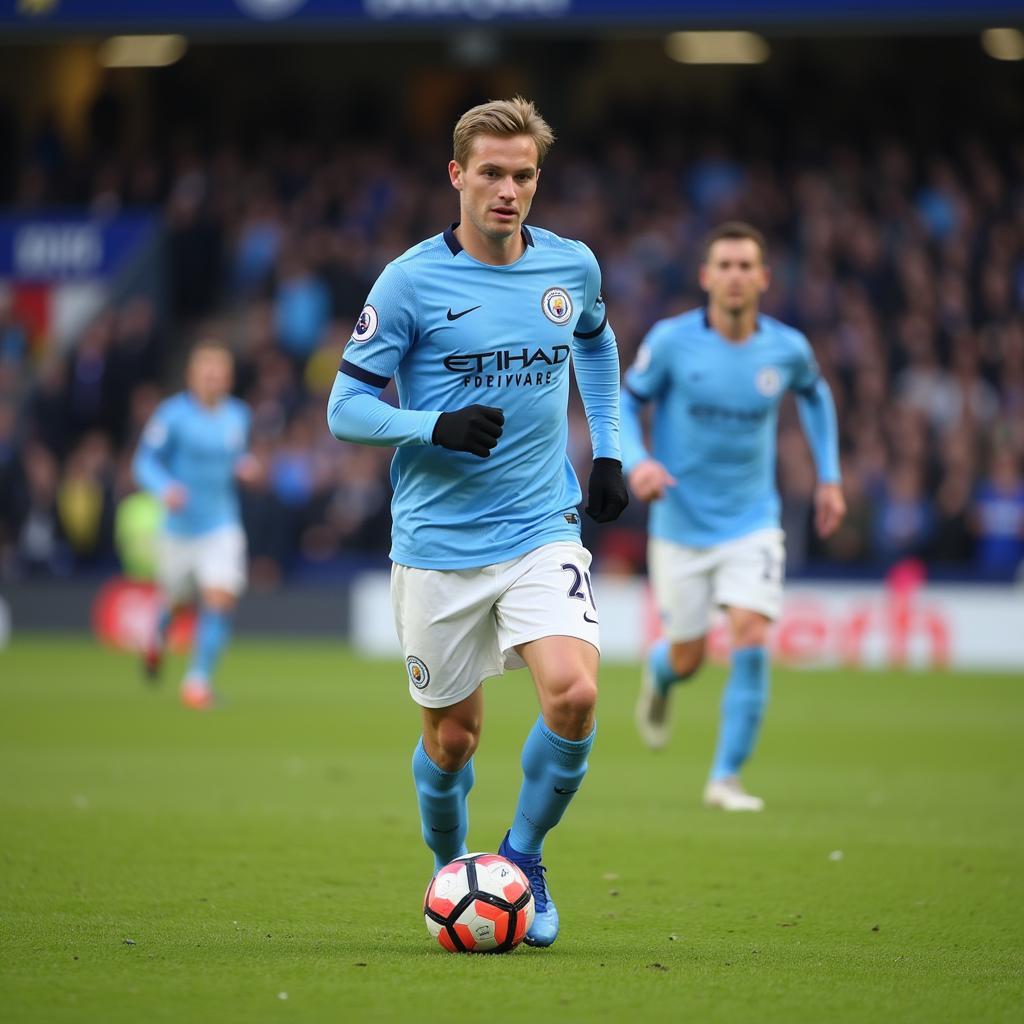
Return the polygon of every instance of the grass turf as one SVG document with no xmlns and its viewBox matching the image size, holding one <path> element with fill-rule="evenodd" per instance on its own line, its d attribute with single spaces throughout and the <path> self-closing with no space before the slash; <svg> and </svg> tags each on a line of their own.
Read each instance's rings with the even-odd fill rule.
<svg viewBox="0 0 1024 1024">
<path fill-rule="evenodd" d="M 432 863 L 419 838 L 409 763 L 418 725 L 400 662 L 368 662 L 329 645 L 239 642 L 229 651 L 221 677 L 226 706 L 206 715 L 180 709 L 171 680 L 155 693 L 138 682 L 134 661 L 79 638 L 18 638 L 0 657 L 0 1016 L 5 1022 L 128 1021 L 510 1020 L 891 1021 L 1020 1021 L 1024 1004 L 1022 909 L 1024 685 L 1019 678 L 953 674 L 775 673 L 772 708 L 747 784 L 769 802 L 764 815 L 730 816 L 701 809 L 698 798 L 712 747 L 723 670 L 712 667 L 677 697 L 677 733 L 670 749 L 656 756 L 641 748 L 630 723 L 637 670 L 613 665 L 603 670 L 599 735 L 586 785 L 548 845 L 547 861 L 564 928 L 556 946 L 499 957 L 453 957 L 430 943 L 418 909 Z M 536 712 L 527 675 L 518 672 L 487 686 L 487 714 L 471 806 L 470 848 L 495 849 L 508 823 L 519 785 L 518 750 Z"/>
</svg>

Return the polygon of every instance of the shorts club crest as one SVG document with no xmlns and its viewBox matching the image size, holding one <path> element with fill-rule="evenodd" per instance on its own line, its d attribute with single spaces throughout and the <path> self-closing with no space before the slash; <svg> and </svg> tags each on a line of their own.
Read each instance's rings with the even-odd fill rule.
<svg viewBox="0 0 1024 1024">
<path fill-rule="evenodd" d="M 430 681 L 430 674 L 428 669 L 424 662 L 417 657 L 411 655 L 406 658 L 407 671 L 411 683 L 417 690 L 424 690 L 428 685 Z"/>
</svg>

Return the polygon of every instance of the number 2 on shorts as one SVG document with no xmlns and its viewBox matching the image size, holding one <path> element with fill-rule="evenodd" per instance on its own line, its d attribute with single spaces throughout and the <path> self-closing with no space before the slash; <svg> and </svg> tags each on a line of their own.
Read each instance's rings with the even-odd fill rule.
<svg viewBox="0 0 1024 1024">
<path fill-rule="evenodd" d="M 562 563 L 561 568 L 565 571 L 570 572 L 573 577 L 573 581 L 568 592 L 569 597 L 589 602 L 592 608 L 597 611 L 596 604 L 594 600 L 591 580 L 589 571 L 581 572 L 579 568 L 572 563 Z M 582 592 L 585 587 L 586 593 Z"/>
</svg>

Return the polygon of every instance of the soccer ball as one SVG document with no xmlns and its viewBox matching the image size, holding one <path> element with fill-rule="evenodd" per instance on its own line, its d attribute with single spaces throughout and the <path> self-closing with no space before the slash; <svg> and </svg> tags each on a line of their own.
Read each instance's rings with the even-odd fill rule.
<svg viewBox="0 0 1024 1024">
<path fill-rule="evenodd" d="M 520 944 L 534 919 L 534 901 L 528 880 L 519 867 L 497 854 L 476 853 L 457 858 L 437 872 L 426 891 L 423 911 L 428 932 L 449 952 L 508 952 Z"/>
</svg>

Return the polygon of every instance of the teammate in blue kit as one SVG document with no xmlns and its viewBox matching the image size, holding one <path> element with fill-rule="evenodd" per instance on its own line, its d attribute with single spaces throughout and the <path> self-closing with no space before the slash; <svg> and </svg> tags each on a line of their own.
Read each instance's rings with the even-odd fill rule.
<svg viewBox="0 0 1024 1024">
<path fill-rule="evenodd" d="M 144 655 L 144 666 L 150 679 L 158 676 L 171 620 L 177 609 L 199 598 L 199 614 L 191 663 L 181 689 L 181 700 L 190 708 L 203 709 L 213 706 L 212 675 L 229 637 L 231 613 L 246 583 L 246 540 L 240 519 L 236 483 L 250 481 L 259 471 L 253 456 L 247 454 L 250 415 L 246 404 L 230 396 L 234 361 L 228 349 L 214 342 L 203 342 L 191 352 L 186 373 L 188 389 L 162 402 L 146 426 L 132 465 L 138 484 L 162 499 L 167 511 L 157 557 L 157 572 L 162 598 L 156 629 Z"/>
<path fill-rule="evenodd" d="M 840 482 L 835 407 L 805 336 L 758 311 L 759 301 L 769 284 L 763 236 L 751 226 L 733 221 L 714 230 L 706 244 L 700 284 L 708 296 L 707 306 L 654 324 L 626 375 L 622 398 L 622 443 L 630 488 L 639 499 L 651 502 L 648 559 L 650 578 L 667 637 L 649 651 L 635 713 L 638 730 L 649 747 L 662 748 L 669 738 L 669 701 L 673 685 L 691 677 L 702 664 L 713 605 L 726 609 L 732 648 L 731 672 L 723 696 L 717 751 L 703 798 L 707 805 L 734 811 L 760 811 L 764 801 L 742 789 L 738 773 L 754 749 L 768 695 L 769 667 L 766 645 L 768 626 L 780 613 L 785 555 L 774 476 L 778 405 L 788 390 L 795 394 L 801 422 L 816 464 L 815 525 L 821 537 L 833 533 L 846 513 Z M 652 455 L 644 444 L 641 411 L 646 403 L 653 404 Z"/>
<path fill-rule="evenodd" d="M 525 665 L 533 676 L 542 710 L 522 752 L 523 781 L 515 818 L 498 851 L 521 866 L 530 880 L 538 913 L 525 941 L 547 947 L 558 935 L 558 915 L 545 884 L 541 845 L 582 783 L 594 735 L 599 655 L 598 618 L 589 573 L 591 558 L 580 542 L 580 488 L 566 453 L 570 364 L 586 408 L 594 453 L 587 512 L 600 523 L 615 520 L 629 502 L 619 461 L 619 355 L 600 294 L 600 268 L 587 246 L 524 224 L 553 134 L 531 103 L 519 98 L 473 107 L 456 124 L 449 175 L 460 201 L 460 221 L 406 252 L 386 267 L 373 287 L 344 354 L 329 403 L 328 424 L 338 439 L 395 447 L 391 594 L 412 697 L 421 706 L 422 732 L 412 763 L 425 840 L 438 868 L 466 851 L 467 803 L 483 712 L 482 680 Z M 394 376 L 401 408 L 389 406 L 378 395 Z"/>
</svg>

